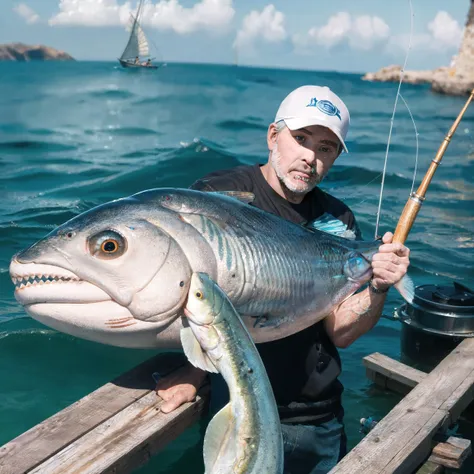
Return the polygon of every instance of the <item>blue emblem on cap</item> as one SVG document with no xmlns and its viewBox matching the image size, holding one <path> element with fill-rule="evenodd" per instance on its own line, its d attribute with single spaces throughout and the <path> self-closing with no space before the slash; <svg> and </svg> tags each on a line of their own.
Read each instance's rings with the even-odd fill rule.
<svg viewBox="0 0 474 474">
<path fill-rule="evenodd" d="M 315 107 L 325 114 L 331 116 L 337 116 L 341 121 L 340 111 L 331 101 L 327 100 L 317 100 L 317 98 L 313 97 L 310 102 L 306 107 Z"/>
</svg>

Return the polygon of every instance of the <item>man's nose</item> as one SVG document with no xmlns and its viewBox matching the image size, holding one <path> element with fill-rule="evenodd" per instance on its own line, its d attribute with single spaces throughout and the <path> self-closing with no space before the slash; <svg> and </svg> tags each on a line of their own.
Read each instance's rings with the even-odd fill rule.
<svg viewBox="0 0 474 474">
<path fill-rule="evenodd" d="M 309 151 L 308 149 L 308 151 L 303 158 L 304 161 L 310 166 L 314 166 L 314 165 L 316 161 L 316 153 L 313 151 Z"/>
</svg>

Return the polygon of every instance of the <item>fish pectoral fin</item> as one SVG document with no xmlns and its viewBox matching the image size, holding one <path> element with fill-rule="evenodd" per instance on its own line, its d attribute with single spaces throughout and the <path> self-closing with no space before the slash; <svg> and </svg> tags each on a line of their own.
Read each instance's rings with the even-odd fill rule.
<svg viewBox="0 0 474 474">
<path fill-rule="evenodd" d="M 208 372 L 217 373 L 218 371 L 207 355 L 202 349 L 191 328 L 189 327 L 183 327 L 180 331 L 180 338 L 184 352 L 190 363 L 194 366 L 200 369 Z"/>
<path fill-rule="evenodd" d="M 216 232 L 212 230 L 212 226 L 216 227 L 223 230 L 227 229 L 227 222 L 223 220 L 213 217 L 207 216 L 203 214 L 192 214 L 180 213 L 179 216 L 180 220 L 187 223 L 191 225 L 195 228 L 201 231 L 205 231 L 211 234 L 211 235 Z"/>
<path fill-rule="evenodd" d="M 235 438 L 235 419 L 232 413 L 231 404 L 227 403 L 210 421 L 206 430 L 203 447 L 203 454 L 206 473 L 214 472 L 214 467 L 217 461 L 223 462 L 221 458 L 224 452 L 226 460 L 235 460 L 237 441 Z"/>
<path fill-rule="evenodd" d="M 413 280 L 406 274 L 398 283 L 397 282 L 394 286 L 399 292 L 404 299 L 410 304 L 413 302 L 415 289 Z"/>
<path fill-rule="evenodd" d="M 254 194 L 250 192 L 238 191 L 213 191 L 213 193 L 219 194 L 231 197 L 236 199 L 247 204 L 248 204 L 252 203 L 255 199 L 255 195 Z"/>
</svg>

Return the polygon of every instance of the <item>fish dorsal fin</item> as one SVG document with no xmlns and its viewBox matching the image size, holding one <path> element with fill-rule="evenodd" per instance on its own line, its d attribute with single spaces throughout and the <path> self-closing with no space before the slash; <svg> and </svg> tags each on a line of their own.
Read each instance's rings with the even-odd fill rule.
<svg viewBox="0 0 474 474">
<path fill-rule="evenodd" d="M 312 221 L 305 225 L 305 227 L 311 230 L 314 229 L 335 235 L 341 237 L 348 239 L 354 240 L 356 236 L 355 232 L 348 228 L 341 220 L 337 219 L 329 213 L 325 213 L 320 217 Z"/>
<path fill-rule="evenodd" d="M 237 441 L 235 438 L 235 419 L 232 413 L 231 404 L 227 403 L 211 420 L 208 425 L 205 435 L 203 447 L 203 454 L 206 473 L 216 472 L 214 469 L 216 462 L 219 462 L 219 472 L 232 472 L 232 464 L 236 457 L 236 451 Z M 230 464 L 225 470 L 223 465 L 227 460 Z M 225 460 L 222 453 L 225 452 Z"/>
<path fill-rule="evenodd" d="M 247 204 L 248 204 L 252 203 L 255 199 L 255 197 L 254 193 L 241 191 L 213 191 L 213 193 L 219 194 L 231 197 L 236 199 Z"/>
<path fill-rule="evenodd" d="M 202 349 L 190 326 L 184 327 L 180 330 L 180 337 L 183 349 L 186 356 L 192 365 L 204 371 L 216 373 L 218 372 L 216 368 L 209 358 Z"/>
</svg>

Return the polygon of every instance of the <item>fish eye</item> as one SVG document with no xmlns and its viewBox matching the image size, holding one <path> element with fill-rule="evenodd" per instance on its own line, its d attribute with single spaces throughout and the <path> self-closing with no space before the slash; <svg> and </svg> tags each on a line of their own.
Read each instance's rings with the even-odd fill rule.
<svg viewBox="0 0 474 474">
<path fill-rule="evenodd" d="M 357 272 L 358 270 L 365 269 L 366 265 L 367 262 L 361 257 L 353 257 L 349 262 L 350 267 L 352 271 Z"/>
<path fill-rule="evenodd" d="M 101 250 L 105 253 L 111 254 L 114 253 L 119 250 L 119 245 L 117 241 L 113 239 L 108 239 L 101 244 Z"/>
<path fill-rule="evenodd" d="M 200 299 L 201 301 L 204 297 L 204 296 L 202 292 L 198 291 L 196 291 L 195 294 L 196 298 Z"/>
<path fill-rule="evenodd" d="M 108 230 L 99 233 L 89 238 L 88 244 L 90 253 L 95 257 L 102 259 L 114 259 L 123 255 L 127 249 L 127 243 L 123 236 L 114 231 Z"/>
<path fill-rule="evenodd" d="M 353 279 L 357 279 L 364 276 L 371 267 L 370 263 L 362 256 L 354 252 L 349 257 L 346 262 L 344 271 L 348 277 Z"/>
</svg>

